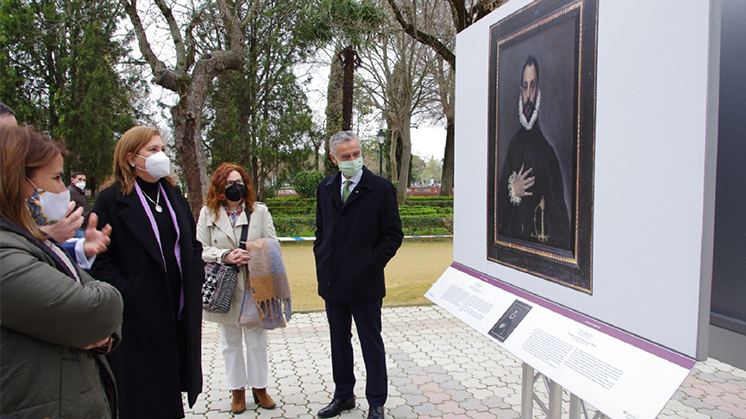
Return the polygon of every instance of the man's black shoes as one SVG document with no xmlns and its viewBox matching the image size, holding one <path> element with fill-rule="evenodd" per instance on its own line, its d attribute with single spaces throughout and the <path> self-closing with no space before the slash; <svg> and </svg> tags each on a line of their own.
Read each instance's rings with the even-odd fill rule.
<svg viewBox="0 0 746 419">
<path fill-rule="evenodd" d="M 384 413 L 383 406 L 376 406 L 378 407 L 374 407 L 370 408 L 367 418 L 368 419 L 384 419 Z"/>
<path fill-rule="evenodd" d="M 330 418 L 339 415 L 343 411 L 352 409 L 356 407 L 355 398 L 353 397 L 345 400 L 337 399 L 333 399 L 331 403 L 327 406 L 320 410 L 317 415 L 320 418 Z"/>
</svg>

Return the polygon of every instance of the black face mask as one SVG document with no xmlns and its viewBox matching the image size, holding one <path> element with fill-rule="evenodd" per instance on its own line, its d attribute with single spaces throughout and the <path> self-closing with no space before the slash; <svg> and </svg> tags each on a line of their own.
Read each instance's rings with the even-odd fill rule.
<svg viewBox="0 0 746 419">
<path fill-rule="evenodd" d="M 238 202 L 244 197 L 246 189 L 245 185 L 238 184 L 234 184 L 225 189 L 225 193 L 226 199 L 234 202 Z"/>
</svg>

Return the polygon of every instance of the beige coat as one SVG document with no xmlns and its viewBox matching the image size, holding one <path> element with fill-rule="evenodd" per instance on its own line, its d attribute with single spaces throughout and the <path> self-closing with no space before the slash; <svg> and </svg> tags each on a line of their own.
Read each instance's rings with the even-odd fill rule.
<svg viewBox="0 0 746 419">
<path fill-rule="evenodd" d="M 214 211 L 207 207 L 202 207 L 197 226 L 197 238 L 203 245 L 202 258 L 207 263 L 214 262 L 218 263 L 222 262 L 222 255 L 227 252 L 236 248 L 240 240 L 242 226 L 246 225 L 248 213 L 244 211 L 238 219 L 235 227 L 231 226 L 230 218 L 224 209 L 219 210 L 219 218 L 215 221 Z M 237 325 L 245 289 L 246 265 L 240 267 L 235 291 L 232 300 L 230 309 L 228 313 L 211 313 L 203 310 L 203 320 L 225 324 Z M 271 215 L 266 205 L 256 201 L 251 216 L 247 241 L 251 241 L 261 238 L 277 238 Z"/>
</svg>

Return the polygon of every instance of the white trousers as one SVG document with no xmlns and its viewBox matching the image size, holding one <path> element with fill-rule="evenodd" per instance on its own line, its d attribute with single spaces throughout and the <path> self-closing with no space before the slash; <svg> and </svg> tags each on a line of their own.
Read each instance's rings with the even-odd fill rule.
<svg viewBox="0 0 746 419">
<path fill-rule="evenodd" d="M 226 324 L 219 324 L 221 332 L 222 354 L 225 362 L 228 386 L 231 391 L 244 388 L 266 388 L 268 380 L 267 333 L 265 329 L 257 328 L 247 328 Z M 246 347 L 246 358 L 244 358 L 243 349 L 244 343 Z"/>
</svg>

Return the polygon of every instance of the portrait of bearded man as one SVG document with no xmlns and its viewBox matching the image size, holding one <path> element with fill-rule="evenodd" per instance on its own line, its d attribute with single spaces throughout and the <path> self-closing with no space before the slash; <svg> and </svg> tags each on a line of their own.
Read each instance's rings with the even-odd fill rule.
<svg viewBox="0 0 746 419">
<path fill-rule="evenodd" d="M 521 126 L 510 141 L 504 162 L 496 188 L 498 209 L 497 214 L 497 228 L 500 235 L 530 242 L 569 250 L 572 244 L 571 240 L 569 216 L 565 199 L 565 187 L 557 153 L 542 132 L 539 122 L 541 99 L 539 64 L 535 56 L 529 56 L 521 70 L 521 82 L 518 106 L 518 116 Z"/>
</svg>

